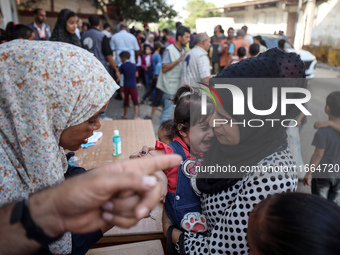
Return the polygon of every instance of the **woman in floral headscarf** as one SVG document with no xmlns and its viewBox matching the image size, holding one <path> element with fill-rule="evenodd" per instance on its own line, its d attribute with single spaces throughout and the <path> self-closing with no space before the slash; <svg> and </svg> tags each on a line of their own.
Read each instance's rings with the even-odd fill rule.
<svg viewBox="0 0 340 255">
<path fill-rule="evenodd" d="M 99 118 L 100 113 L 104 112 L 108 101 L 118 87 L 101 63 L 90 53 L 78 47 L 63 43 L 18 40 L 0 45 L 0 199 L 0 206 L 25 197 L 43 188 L 54 185 L 63 181 L 67 165 L 64 149 L 77 150 L 95 130 L 100 127 Z M 72 246 L 70 233 L 66 233 L 61 239 L 49 246 L 51 252 L 55 254 L 67 254 L 71 252 Z"/>
</svg>

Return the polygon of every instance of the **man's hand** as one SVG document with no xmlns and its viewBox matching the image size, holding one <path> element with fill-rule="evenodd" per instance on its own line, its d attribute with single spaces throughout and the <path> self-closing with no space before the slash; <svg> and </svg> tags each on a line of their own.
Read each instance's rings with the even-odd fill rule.
<svg viewBox="0 0 340 255">
<path fill-rule="evenodd" d="M 164 155 L 155 157 L 124 161 L 107 165 L 87 172 L 69 179 L 63 183 L 53 188 L 48 189 L 33 195 L 29 201 L 29 205 L 32 216 L 37 225 L 42 227 L 46 233 L 53 237 L 68 231 L 75 233 L 88 233 L 103 228 L 116 225 L 123 227 L 129 227 L 134 225 L 142 218 L 148 216 L 150 212 L 159 202 L 161 191 L 161 187 L 157 182 L 155 177 L 147 176 L 158 170 L 174 167 L 179 165 L 181 161 L 181 157 L 177 155 Z"/>
</svg>

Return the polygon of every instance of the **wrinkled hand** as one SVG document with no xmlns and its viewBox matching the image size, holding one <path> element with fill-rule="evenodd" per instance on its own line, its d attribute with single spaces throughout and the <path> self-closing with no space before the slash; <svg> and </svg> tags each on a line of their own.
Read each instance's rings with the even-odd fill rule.
<svg viewBox="0 0 340 255">
<path fill-rule="evenodd" d="M 46 226 L 46 222 L 53 222 L 52 227 L 53 231 L 47 229 L 46 233 L 55 236 L 68 231 L 75 233 L 88 233 L 105 227 L 115 225 L 123 227 L 129 227 L 135 224 L 142 218 L 148 216 L 150 212 L 159 202 L 161 187 L 157 182 L 155 177 L 145 176 L 161 169 L 166 169 L 178 165 L 181 161 L 181 157 L 177 155 L 158 156 L 158 157 L 129 160 L 111 164 L 89 171 L 86 173 L 73 177 L 61 184 L 44 192 L 40 192 L 40 196 L 35 194 L 30 199 L 33 220 L 40 226 Z M 44 201 L 44 207 L 49 209 L 45 217 L 34 217 L 37 213 L 34 205 L 40 201 Z"/>
</svg>

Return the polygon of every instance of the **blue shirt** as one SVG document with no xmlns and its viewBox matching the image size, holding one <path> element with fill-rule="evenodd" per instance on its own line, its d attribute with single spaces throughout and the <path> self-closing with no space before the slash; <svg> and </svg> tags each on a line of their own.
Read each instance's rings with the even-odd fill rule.
<svg viewBox="0 0 340 255">
<path fill-rule="evenodd" d="M 160 73 L 156 74 L 156 66 L 159 64 L 157 63 L 161 63 L 162 59 L 160 54 L 158 53 L 154 53 L 152 56 L 152 65 L 153 71 L 154 69 L 153 75 L 160 75 L 158 74 Z"/>
<path fill-rule="evenodd" d="M 162 63 L 160 61 L 156 66 L 154 70 L 154 76 L 159 76 L 160 71 L 162 67 Z"/>
<path fill-rule="evenodd" d="M 136 72 L 138 69 L 138 67 L 133 63 L 132 63 L 128 60 L 127 59 L 119 68 L 119 72 L 123 74 L 124 76 L 124 86 L 127 87 L 132 88 L 136 88 Z"/>
</svg>

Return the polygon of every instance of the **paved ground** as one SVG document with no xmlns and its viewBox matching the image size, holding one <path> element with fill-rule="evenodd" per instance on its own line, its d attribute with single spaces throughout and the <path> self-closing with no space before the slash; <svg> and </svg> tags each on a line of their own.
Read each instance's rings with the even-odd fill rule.
<svg viewBox="0 0 340 255">
<path fill-rule="evenodd" d="M 112 97 L 110 101 L 106 112 L 106 116 L 109 118 L 114 119 L 122 119 L 121 115 L 123 112 L 123 100 L 118 100 L 113 97 Z M 139 106 L 139 115 L 142 119 L 143 118 L 150 115 L 152 107 L 146 102 L 145 103 Z M 156 129 L 159 123 L 162 107 L 159 107 L 156 111 L 152 120 L 155 131 L 155 135 L 156 133 Z M 134 115 L 134 114 L 133 104 L 132 107 L 128 108 L 128 119 L 133 119 Z M 143 95 L 145 91 L 144 87 L 138 87 L 138 94 L 140 99 Z"/>
</svg>

